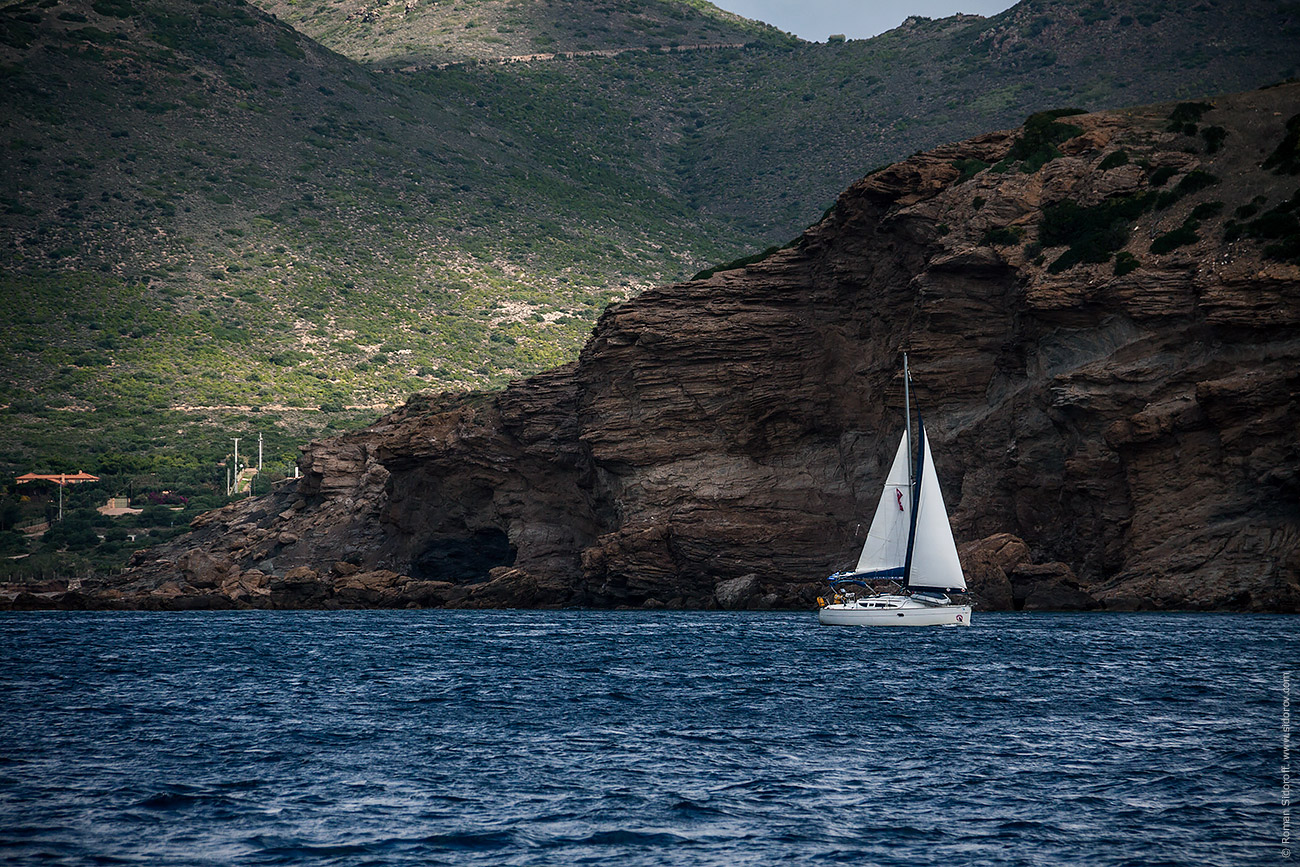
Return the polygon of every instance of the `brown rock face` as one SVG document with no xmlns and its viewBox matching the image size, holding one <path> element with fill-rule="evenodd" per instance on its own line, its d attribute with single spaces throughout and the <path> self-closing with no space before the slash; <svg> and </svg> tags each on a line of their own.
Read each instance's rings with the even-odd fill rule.
<svg viewBox="0 0 1300 867">
<path fill-rule="evenodd" d="M 1300 267 L 1267 258 L 1259 241 L 1222 242 L 1228 215 L 1261 195 L 1266 209 L 1288 199 L 1297 181 L 1260 169 L 1300 100 L 1294 85 L 1219 100 L 1202 121 L 1227 130 L 1224 148 L 1210 156 L 1198 138 L 1164 131 L 1170 107 L 1067 118 L 1085 131 L 1037 171 L 982 171 L 964 182 L 957 161 L 1000 162 L 1018 133 L 996 133 L 920 155 L 861 180 L 797 244 L 754 266 L 652 291 L 606 312 L 578 362 L 486 395 L 419 397 L 367 430 L 306 447 L 298 485 L 209 515 L 184 539 L 149 553 L 101 598 L 127 605 L 171 581 L 168 593 L 219 596 L 239 605 L 356 605 L 749 607 L 811 605 L 819 579 L 855 559 L 903 422 L 899 358 L 907 349 L 958 541 L 984 540 L 966 553 L 973 586 L 992 608 L 1238 608 L 1294 611 L 1300 601 L 1300 412 Z M 1121 275 L 1111 262 L 1049 270 L 1065 247 L 1040 248 L 1043 208 L 1068 200 L 1082 206 L 1169 189 L 1197 169 L 1218 182 L 1138 215 L 1125 248 L 1139 267 Z M 1152 254 L 1151 240 L 1184 224 L 1200 204 L 1194 242 Z M 1158 190 L 1152 183 L 1163 165 L 1175 172 Z"/>
<path fill-rule="evenodd" d="M 981 610 L 1014 610 L 1016 606 L 1012 584 L 1009 576 L 1018 566 L 1032 562 L 1030 551 L 1024 541 L 1010 534 L 1002 533 L 960 546 L 959 556 L 965 570 L 969 594 Z"/>
<path fill-rule="evenodd" d="M 1099 607 L 1097 601 L 1080 587 L 1077 578 L 1067 564 L 1057 562 L 1037 565 L 1025 564 L 1016 567 L 1010 576 L 1013 593 L 1014 607 L 1018 610 L 1085 610 Z"/>
</svg>

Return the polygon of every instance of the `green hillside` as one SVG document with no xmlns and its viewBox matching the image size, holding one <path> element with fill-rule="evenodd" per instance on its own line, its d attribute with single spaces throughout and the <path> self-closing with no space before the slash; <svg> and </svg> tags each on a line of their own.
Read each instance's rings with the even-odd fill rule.
<svg viewBox="0 0 1300 867">
<path fill-rule="evenodd" d="M 475 105 L 494 92 L 462 70 L 410 81 L 375 75 L 321 48 L 244 4 L 208 2 L 181 16 L 169 4 L 22 6 L 5 9 L 4 242 L 0 329 L 8 371 L 0 398 L 10 414 L 1 458 L 13 467 L 60 458 L 82 462 L 118 413 L 184 411 L 180 424 L 211 421 L 212 412 L 185 408 L 278 406 L 327 409 L 389 404 L 418 389 L 485 385 L 568 360 L 605 304 L 642 287 L 678 277 L 746 242 L 700 221 L 642 158 L 606 133 L 587 154 L 571 146 L 574 128 L 595 129 L 622 111 L 603 94 L 575 106 L 559 95 L 535 109 L 522 96 L 506 95 L 503 113 Z M 45 434 L 61 426 L 31 415 L 34 407 L 77 410 L 88 431 L 59 433 L 54 455 Z M 295 433 L 319 429 L 324 419 L 303 418 Z M 127 451 L 158 445 L 129 441 Z"/>
<path fill-rule="evenodd" d="M 0 468 L 6 473 L 84 469 L 108 476 L 102 495 L 147 485 L 217 489 L 230 438 L 264 432 L 277 472 L 289 472 L 299 442 L 324 430 L 359 423 L 416 390 L 487 387 L 572 359 L 605 304 L 792 237 L 821 214 L 846 185 L 875 166 L 930 145 L 1016 124 L 1034 110 L 1065 105 L 1096 108 L 1245 89 L 1296 74 L 1299 15 L 1292 3 L 1183 4 L 1153 0 L 1075 4 L 1029 0 L 994 18 L 913 19 L 877 39 L 810 45 L 694 0 L 362 4 L 266 4 L 280 19 L 239 0 L 27 0 L 0 8 L 0 331 L 6 375 L 0 385 Z M 491 58 L 558 51 L 603 52 L 574 58 L 498 63 Z"/>
<path fill-rule="evenodd" d="M 600 52 L 743 44 L 794 45 L 798 40 L 775 29 L 730 13 L 702 0 L 542 0 L 528 3 L 517 0 L 405 0 L 399 3 L 368 0 L 330 0 L 312 5 L 294 0 L 267 0 L 256 4 L 327 47 L 374 67 L 387 69 L 570 52 Z"/>
</svg>

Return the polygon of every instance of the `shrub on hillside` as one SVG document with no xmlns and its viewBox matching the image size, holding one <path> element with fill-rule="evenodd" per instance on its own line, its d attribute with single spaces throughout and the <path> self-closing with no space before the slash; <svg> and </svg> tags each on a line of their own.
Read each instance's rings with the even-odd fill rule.
<svg viewBox="0 0 1300 867">
<path fill-rule="evenodd" d="M 1126 251 L 1121 251 L 1116 254 L 1113 269 L 1114 276 L 1123 276 L 1135 270 L 1140 267 L 1140 263 L 1138 259 L 1130 253 Z"/>
<path fill-rule="evenodd" d="M 1151 193 L 1108 199 L 1094 206 L 1084 207 L 1068 199 L 1044 208 L 1039 230 L 1039 240 L 1046 247 L 1068 245 L 1068 249 L 1047 268 L 1052 273 L 1059 273 L 1079 263 L 1100 263 L 1108 261 L 1113 253 L 1126 245 L 1130 236 L 1130 223 L 1149 207 Z"/>
<path fill-rule="evenodd" d="M 1177 228 L 1161 235 L 1154 239 L 1150 246 L 1150 250 L 1153 254 L 1160 255 L 1167 253 L 1179 247 L 1189 245 L 1199 240 L 1196 230 L 1199 226 L 1199 222 L 1189 216 L 1179 228 Z"/>
<path fill-rule="evenodd" d="M 1285 135 L 1278 146 L 1263 163 L 1263 168 L 1272 170 L 1276 174 L 1300 174 L 1300 114 L 1292 116 L 1287 122 Z"/>
<path fill-rule="evenodd" d="M 1187 127 L 1191 125 L 1191 132 L 1186 134 L 1196 134 L 1196 125 L 1204 114 L 1212 109 L 1213 105 L 1203 102 L 1184 102 L 1178 104 L 1168 117 L 1169 122 L 1168 131 L 1173 132 L 1187 132 Z"/>
<path fill-rule="evenodd" d="M 980 241 L 981 245 L 998 245 L 1007 246 L 1018 245 L 1023 237 L 1024 231 L 1021 227 L 1015 226 L 994 227 L 987 230 Z"/>
<path fill-rule="evenodd" d="M 1097 170 L 1104 171 L 1128 164 L 1130 160 L 1128 154 L 1125 150 L 1121 149 L 1113 152 L 1105 157 L 1099 165 Z"/>
<path fill-rule="evenodd" d="M 1206 142 L 1206 153 L 1213 154 L 1220 150 L 1227 136 L 1227 130 L 1220 126 L 1209 126 L 1200 131 Z"/>
<path fill-rule="evenodd" d="M 1035 113 L 1027 118 L 1023 127 L 1023 134 L 1017 138 L 1004 162 L 1021 162 L 1021 172 L 1032 173 L 1062 154 L 1055 146 L 1082 133 L 1082 127 L 1060 122 L 1060 118 L 1086 113 L 1082 108 L 1064 108 Z"/>
</svg>

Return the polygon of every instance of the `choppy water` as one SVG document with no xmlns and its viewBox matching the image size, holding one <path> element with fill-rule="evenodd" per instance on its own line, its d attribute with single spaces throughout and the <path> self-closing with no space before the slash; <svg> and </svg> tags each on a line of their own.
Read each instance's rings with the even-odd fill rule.
<svg viewBox="0 0 1300 867">
<path fill-rule="evenodd" d="M 1282 863 L 1282 673 L 1300 659 L 1300 619 L 1225 615 L 978 615 L 975 628 L 898 630 L 818 627 L 812 613 L 406 612 L 42 613 L 0 615 L 0 857 L 16 864 L 244 864 L 943 864 L 1234 865 Z"/>
</svg>

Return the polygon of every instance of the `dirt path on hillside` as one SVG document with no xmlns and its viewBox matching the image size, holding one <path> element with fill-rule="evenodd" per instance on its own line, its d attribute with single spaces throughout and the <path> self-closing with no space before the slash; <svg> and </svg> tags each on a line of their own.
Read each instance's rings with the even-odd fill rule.
<svg viewBox="0 0 1300 867">
<path fill-rule="evenodd" d="M 494 63 L 500 65 L 558 60 L 569 60 L 588 57 L 612 57 L 635 52 L 653 52 L 664 53 L 745 48 L 750 43 L 699 43 L 656 48 L 644 47 L 636 47 L 617 49 L 602 49 L 580 50 L 507 56 L 458 61 L 434 64 L 416 64 L 393 70 L 377 70 L 383 72 L 393 71 L 400 72 L 415 72 L 433 69 L 444 69 L 475 64 L 489 64 Z"/>
</svg>

